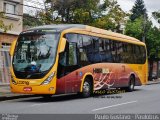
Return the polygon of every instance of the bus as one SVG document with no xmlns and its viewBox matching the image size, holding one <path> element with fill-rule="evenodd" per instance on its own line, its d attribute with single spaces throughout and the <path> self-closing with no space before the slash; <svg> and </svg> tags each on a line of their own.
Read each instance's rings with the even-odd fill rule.
<svg viewBox="0 0 160 120">
<path fill-rule="evenodd" d="M 92 95 L 94 91 L 101 90 L 107 90 L 115 88 L 123 88 L 128 91 L 133 91 L 135 86 L 139 86 L 147 84 L 148 70 L 148 66 L 146 44 L 132 37 L 116 33 L 109 31 L 86 25 L 76 24 L 59 24 L 57 25 L 46 25 L 37 27 L 21 32 L 17 40 L 12 43 L 10 51 L 11 59 L 12 63 L 10 68 L 11 74 L 10 87 L 12 92 L 16 93 L 31 94 L 37 94 L 49 97 L 55 94 L 62 94 L 79 93 L 84 97 L 88 97 Z"/>
</svg>

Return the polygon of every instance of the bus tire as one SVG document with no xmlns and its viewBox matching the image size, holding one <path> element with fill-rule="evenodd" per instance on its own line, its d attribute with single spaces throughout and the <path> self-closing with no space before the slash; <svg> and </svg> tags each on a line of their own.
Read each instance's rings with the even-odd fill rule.
<svg viewBox="0 0 160 120">
<path fill-rule="evenodd" d="M 130 92 L 134 91 L 135 83 L 135 78 L 132 74 L 129 79 L 129 84 L 126 90 L 129 92 Z"/>
<path fill-rule="evenodd" d="M 92 94 L 93 89 L 92 88 L 92 84 L 91 80 L 90 80 L 87 78 L 86 78 L 83 84 L 81 96 L 84 98 L 90 97 Z"/>
</svg>

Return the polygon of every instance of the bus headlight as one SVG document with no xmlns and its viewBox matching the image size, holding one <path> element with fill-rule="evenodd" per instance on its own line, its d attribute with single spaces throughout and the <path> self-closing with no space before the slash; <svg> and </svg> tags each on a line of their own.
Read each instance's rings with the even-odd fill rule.
<svg viewBox="0 0 160 120">
<path fill-rule="evenodd" d="M 42 85 L 46 85 L 50 83 L 53 78 L 55 73 L 53 71 L 52 73 L 46 80 L 42 82 Z"/>
<path fill-rule="evenodd" d="M 11 82 L 15 85 L 16 85 L 16 81 L 15 81 L 13 76 L 11 76 Z"/>
</svg>

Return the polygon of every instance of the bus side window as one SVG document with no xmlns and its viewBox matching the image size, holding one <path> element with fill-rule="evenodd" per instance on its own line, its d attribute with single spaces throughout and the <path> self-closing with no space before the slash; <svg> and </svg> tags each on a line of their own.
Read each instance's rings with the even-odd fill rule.
<svg viewBox="0 0 160 120">
<path fill-rule="evenodd" d="M 65 36 L 67 39 L 65 50 L 65 51 L 59 54 L 59 59 L 58 72 L 58 76 L 59 78 L 66 75 L 71 72 L 79 68 L 78 60 L 78 56 L 77 43 L 73 41 L 77 41 L 75 37 L 73 36 L 76 34 L 66 34 Z"/>
<path fill-rule="evenodd" d="M 92 57 L 92 46 L 91 37 L 86 35 L 80 35 L 79 33 L 78 38 L 78 42 L 79 56 L 80 60 L 79 58 L 80 64 L 81 66 L 85 66 L 90 64 Z"/>
<path fill-rule="evenodd" d="M 99 53 L 101 58 L 101 62 L 105 62 L 105 61 L 107 57 L 105 56 L 107 56 L 105 51 L 104 40 L 105 39 L 99 38 Z"/>
<path fill-rule="evenodd" d="M 80 67 L 79 62 L 79 58 L 78 43 L 78 34 L 71 33 L 67 33 L 65 36 L 67 40 L 66 48 L 65 52 L 66 50 L 66 63 L 65 70 L 65 74 L 67 74 L 79 68 Z"/>
<path fill-rule="evenodd" d="M 102 62 L 102 58 L 100 52 L 100 48 L 101 50 L 100 45 L 100 39 L 97 37 L 92 37 L 93 45 L 93 54 L 92 52 L 93 56 L 92 60 L 93 58 L 93 63 L 95 63 Z"/>
<path fill-rule="evenodd" d="M 122 63 L 122 55 L 123 53 L 122 42 L 118 42 L 116 43 L 117 45 L 117 57 L 116 62 L 118 63 Z"/>
<path fill-rule="evenodd" d="M 68 65 L 71 66 L 77 65 L 78 64 L 77 55 L 77 43 L 69 43 L 69 61 Z"/>
<path fill-rule="evenodd" d="M 112 62 L 113 59 L 112 58 L 111 48 L 111 44 L 110 40 L 106 39 L 105 41 L 105 45 L 106 49 L 105 48 L 106 53 L 106 57 L 105 62 Z"/>
<path fill-rule="evenodd" d="M 116 41 L 112 40 L 110 41 L 111 47 L 112 58 L 112 62 L 115 63 L 116 63 L 117 52 L 116 47 Z"/>
<path fill-rule="evenodd" d="M 59 58 L 59 62 L 62 66 L 66 66 L 66 55 L 67 57 L 66 52 L 62 52 L 61 54 L 60 52 Z"/>
<path fill-rule="evenodd" d="M 141 63 L 144 64 L 146 60 L 146 53 L 145 48 L 146 47 L 142 46 L 140 48 L 142 52 L 142 54 Z"/>
<path fill-rule="evenodd" d="M 67 50 L 68 42 L 66 42 L 66 46 L 64 52 L 60 53 L 59 54 L 59 58 L 58 69 L 57 72 L 58 70 L 57 74 L 57 78 L 63 77 L 66 73 L 65 71 L 67 64 Z"/>
</svg>

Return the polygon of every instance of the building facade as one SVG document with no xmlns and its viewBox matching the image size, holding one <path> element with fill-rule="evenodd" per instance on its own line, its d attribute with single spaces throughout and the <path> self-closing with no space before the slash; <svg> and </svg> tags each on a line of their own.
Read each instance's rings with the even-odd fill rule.
<svg viewBox="0 0 160 120">
<path fill-rule="evenodd" d="M 4 14 L 0 16 L 0 20 L 3 21 L 4 25 L 5 25 L 7 26 L 12 25 L 12 27 L 9 31 L 8 29 L 5 33 L 3 29 L 0 29 L 0 85 L 7 84 L 9 84 L 10 76 L 9 68 L 10 64 L 10 62 L 9 49 L 12 42 L 13 41 L 17 38 L 19 34 L 22 30 L 23 22 L 22 23 L 23 17 L 23 0 L 0 0 L 0 12 L 1 12 Z"/>
<path fill-rule="evenodd" d="M 4 17 L 2 16 L 1 15 L 0 20 L 2 20 L 3 21 L 5 25 L 12 25 L 12 27 L 10 31 L 9 29 L 6 33 L 2 32 L 5 30 L 0 29 L 0 46 L 1 48 L 6 47 L 11 44 L 13 40 L 15 40 L 21 31 L 22 31 L 23 21 L 22 22 L 23 18 L 22 16 L 23 14 L 23 0 L 0 0 L 0 12 L 3 12 L 4 13 Z"/>
</svg>

